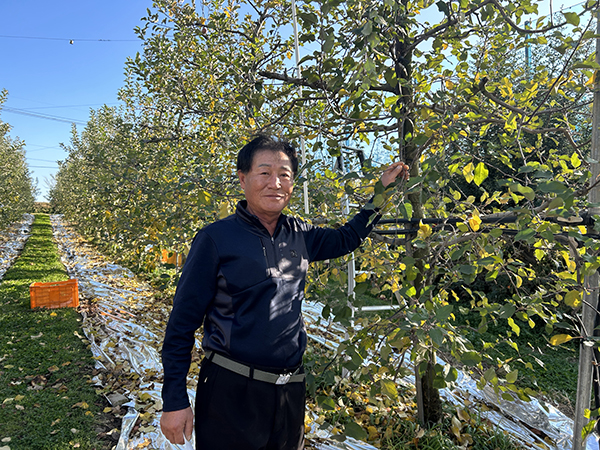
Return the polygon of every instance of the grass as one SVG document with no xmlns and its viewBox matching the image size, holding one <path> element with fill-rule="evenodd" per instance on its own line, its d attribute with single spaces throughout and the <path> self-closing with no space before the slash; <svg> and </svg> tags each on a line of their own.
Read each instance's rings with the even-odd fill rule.
<svg viewBox="0 0 600 450">
<path fill-rule="evenodd" d="M 107 447 L 99 439 L 97 429 L 105 403 L 90 384 L 94 361 L 83 336 L 79 314 L 74 309 L 31 310 L 29 306 L 29 285 L 33 282 L 45 282 L 62 281 L 68 279 L 52 239 L 52 231 L 48 215 L 37 214 L 33 224 L 32 233 L 21 255 L 0 281 L 0 425 L 0 446 L 7 446 L 12 450 L 25 450 L 102 449 Z"/>
</svg>

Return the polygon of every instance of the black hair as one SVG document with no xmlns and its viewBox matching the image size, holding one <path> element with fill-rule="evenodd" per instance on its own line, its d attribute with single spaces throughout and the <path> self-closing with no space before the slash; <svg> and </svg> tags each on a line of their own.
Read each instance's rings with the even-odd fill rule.
<svg viewBox="0 0 600 450">
<path fill-rule="evenodd" d="M 246 174 L 251 170 L 254 156 L 257 152 L 266 150 L 276 152 L 280 151 L 286 154 L 291 161 L 293 174 L 296 175 L 298 171 L 298 161 L 297 152 L 294 146 L 287 140 L 277 138 L 267 135 L 257 135 L 238 152 L 237 159 L 237 170 L 245 174 Z"/>
</svg>

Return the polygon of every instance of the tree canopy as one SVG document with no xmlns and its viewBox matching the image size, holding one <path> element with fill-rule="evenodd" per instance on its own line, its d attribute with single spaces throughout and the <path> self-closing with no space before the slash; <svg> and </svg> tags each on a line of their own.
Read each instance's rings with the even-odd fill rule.
<svg viewBox="0 0 600 450">
<path fill-rule="evenodd" d="M 17 139 L 12 139 L 9 134 L 12 127 L 7 123 L 0 121 L 0 178 L 2 182 L 0 186 L 0 229 L 21 219 L 24 213 L 31 212 L 33 208 L 37 189 L 28 167 L 25 156 L 24 142 Z M 7 91 L 1 91 L 0 96 L 0 112 L 7 95 Z"/>
</svg>

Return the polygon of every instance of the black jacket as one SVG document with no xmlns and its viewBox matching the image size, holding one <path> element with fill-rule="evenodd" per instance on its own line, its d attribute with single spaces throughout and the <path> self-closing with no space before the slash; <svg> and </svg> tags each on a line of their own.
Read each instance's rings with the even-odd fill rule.
<svg viewBox="0 0 600 450">
<path fill-rule="evenodd" d="M 337 229 L 315 227 L 299 219 L 281 215 L 272 237 L 256 217 L 246 211 L 246 201 L 238 203 L 236 213 L 203 228 L 194 239 L 176 291 L 163 345 L 162 358 L 164 368 L 163 411 L 181 410 L 189 406 L 186 384 L 195 332 L 204 321 L 203 349 L 220 353 L 247 364 L 276 368 L 296 367 L 301 363 L 307 340 L 300 304 L 304 298 L 305 277 L 309 262 L 339 257 L 356 249 L 371 230 L 375 222 L 369 224 L 369 218 L 375 212 L 364 209 L 345 225 Z"/>
</svg>

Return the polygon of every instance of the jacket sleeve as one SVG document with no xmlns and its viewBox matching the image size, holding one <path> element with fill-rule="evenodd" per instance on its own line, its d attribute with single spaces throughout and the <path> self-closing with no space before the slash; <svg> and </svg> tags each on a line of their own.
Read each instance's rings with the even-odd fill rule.
<svg viewBox="0 0 600 450">
<path fill-rule="evenodd" d="M 305 241 L 310 261 L 316 261 L 336 258 L 349 253 L 359 247 L 362 242 L 368 235 L 381 217 L 377 209 L 363 209 L 352 218 L 352 219 L 343 226 L 337 229 L 308 226 L 305 232 Z M 373 215 L 373 220 L 369 223 Z"/>
<path fill-rule="evenodd" d="M 219 262 L 217 250 L 211 238 L 205 233 L 201 231 L 195 237 L 178 283 L 173 302 L 173 306 L 167 326 L 162 349 L 162 360 L 164 371 L 164 381 L 162 390 L 163 412 L 181 410 L 189 406 L 186 383 L 187 376 L 191 360 L 191 352 L 195 342 L 195 332 L 201 326 L 207 309 L 215 295 Z"/>
</svg>

